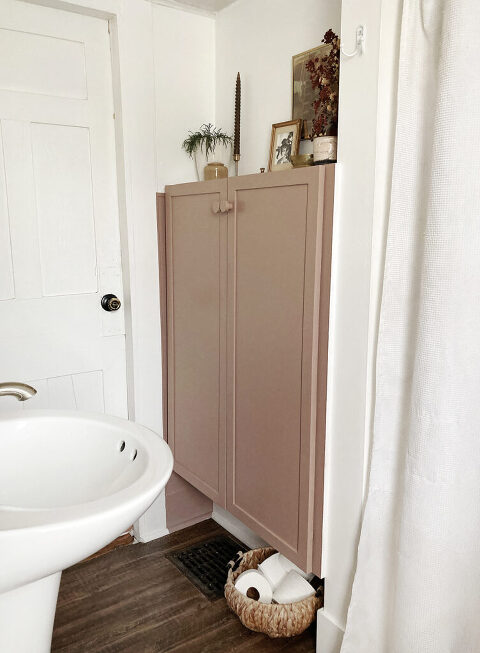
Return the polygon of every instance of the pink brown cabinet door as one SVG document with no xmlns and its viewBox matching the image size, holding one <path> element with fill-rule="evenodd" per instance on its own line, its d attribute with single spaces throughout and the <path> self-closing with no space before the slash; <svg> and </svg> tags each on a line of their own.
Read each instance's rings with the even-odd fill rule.
<svg viewBox="0 0 480 653">
<path fill-rule="evenodd" d="M 303 569 L 310 570 L 312 566 L 315 459 L 319 340 L 322 264 L 322 250 L 325 176 L 333 187 L 333 166 L 311 168 L 229 179 L 229 200 L 233 205 L 228 218 L 227 392 L 227 509 Z"/>
<path fill-rule="evenodd" d="M 168 440 L 175 458 L 175 471 L 219 505 L 225 506 L 225 443 L 226 297 L 227 213 L 222 211 L 227 195 L 227 179 L 166 187 L 167 224 L 166 237 L 167 283 L 168 394 Z"/>
</svg>

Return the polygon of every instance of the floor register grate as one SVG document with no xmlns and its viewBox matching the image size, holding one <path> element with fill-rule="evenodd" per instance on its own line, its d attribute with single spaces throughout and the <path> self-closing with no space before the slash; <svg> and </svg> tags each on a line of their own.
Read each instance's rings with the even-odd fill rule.
<svg viewBox="0 0 480 653">
<path fill-rule="evenodd" d="M 227 567 L 230 560 L 234 559 L 239 551 L 245 552 L 249 548 L 226 536 L 219 536 L 181 550 L 174 551 L 166 556 L 208 599 L 214 600 L 224 596 L 224 587 L 227 576 Z"/>
</svg>

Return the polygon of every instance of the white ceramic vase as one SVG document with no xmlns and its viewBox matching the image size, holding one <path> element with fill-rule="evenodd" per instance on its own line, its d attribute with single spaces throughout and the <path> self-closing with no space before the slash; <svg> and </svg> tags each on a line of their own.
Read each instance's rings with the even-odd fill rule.
<svg viewBox="0 0 480 653">
<path fill-rule="evenodd" d="M 337 159 L 337 136 L 320 136 L 313 139 L 313 155 L 314 163 L 324 163 L 335 162 Z"/>
</svg>

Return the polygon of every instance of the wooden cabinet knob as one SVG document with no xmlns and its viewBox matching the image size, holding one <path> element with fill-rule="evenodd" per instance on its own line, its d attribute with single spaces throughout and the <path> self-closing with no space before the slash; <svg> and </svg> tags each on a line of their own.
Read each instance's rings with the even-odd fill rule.
<svg viewBox="0 0 480 653">
<path fill-rule="evenodd" d="M 234 204 L 226 200 L 223 200 L 219 202 L 217 201 L 213 202 L 212 206 L 212 210 L 214 214 L 222 213 L 226 213 L 234 208 Z"/>
</svg>

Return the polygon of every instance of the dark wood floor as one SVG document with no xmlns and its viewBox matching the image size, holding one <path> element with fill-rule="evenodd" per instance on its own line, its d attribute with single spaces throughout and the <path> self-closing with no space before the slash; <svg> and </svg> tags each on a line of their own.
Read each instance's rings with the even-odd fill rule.
<svg viewBox="0 0 480 653">
<path fill-rule="evenodd" d="M 303 653 L 315 651 L 315 631 L 313 627 L 297 638 L 272 640 L 261 634 L 248 631 L 229 609 L 224 599 L 211 602 L 164 556 L 168 552 L 226 532 L 211 519 L 192 527 L 147 544 L 138 544 L 124 547 L 69 569 L 63 573 L 59 596 L 53 637 L 52 652 L 75 653 L 154 653 L 164 652 L 187 653 L 221 653 L 230 652 L 257 653 L 282 651 Z"/>
</svg>

